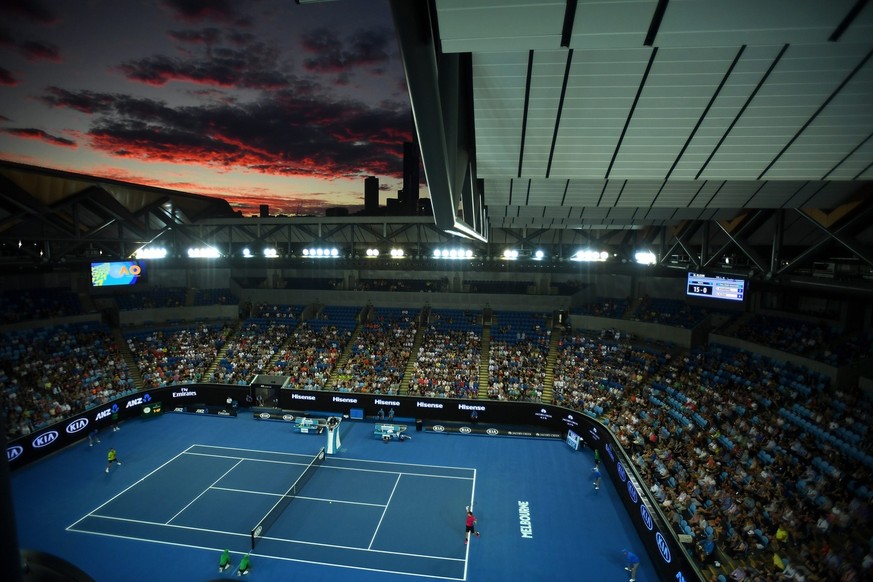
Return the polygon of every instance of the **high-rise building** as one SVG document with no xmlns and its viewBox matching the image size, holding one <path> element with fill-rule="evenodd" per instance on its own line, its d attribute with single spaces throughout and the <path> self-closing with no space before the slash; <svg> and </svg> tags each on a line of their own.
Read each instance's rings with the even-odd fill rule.
<svg viewBox="0 0 873 582">
<path fill-rule="evenodd" d="M 404 213 L 412 214 L 416 214 L 419 196 L 420 176 L 420 161 L 418 145 L 416 142 L 404 142 L 403 147 L 403 183 L 401 193 L 401 203 Z"/>
<path fill-rule="evenodd" d="M 369 214 L 377 213 L 379 208 L 379 179 L 374 176 L 367 176 L 364 181 L 364 211 Z"/>
</svg>

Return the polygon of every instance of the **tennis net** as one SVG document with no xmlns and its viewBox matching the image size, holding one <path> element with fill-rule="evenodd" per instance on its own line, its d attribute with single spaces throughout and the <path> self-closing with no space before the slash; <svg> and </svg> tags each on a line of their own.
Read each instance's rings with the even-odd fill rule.
<svg viewBox="0 0 873 582">
<path fill-rule="evenodd" d="M 325 458 L 325 450 L 323 447 L 294 483 L 269 511 L 251 531 L 251 548 L 254 549 L 258 539 L 261 538 L 268 528 L 272 526 L 281 514 L 298 494 L 300 490 L 311 478 L 316 471 L 318 467 L 322 465 Z"/>
</svg>

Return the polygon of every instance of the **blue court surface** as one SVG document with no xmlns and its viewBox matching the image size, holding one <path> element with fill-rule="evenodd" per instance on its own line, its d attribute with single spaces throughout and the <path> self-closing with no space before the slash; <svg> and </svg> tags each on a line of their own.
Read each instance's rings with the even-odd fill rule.
<svg viewBox="0 0 873 582">
<path fill-rule="evenodd" d="M 272 580 L 302 576 L 308 581 L 361 580 L 544 580 L 562 576 L 574 580 L 627 581 L 621 549 L 642 547 L 607 477 L 597 492 L 590 481 L 591 454 L 572 450 L 560 441 L 412 432 L 410 440 L 384 442 L 373 437 L 373 423 L 346 421 L 341 424 L 342 448 L 316 468 L 274 522 L 261 532 L 252 551 L 251 530 L 273 509 L 326 443 L 325 435 L 295 433 L 289 423 L 253 420 L 246 412 L 232 419 L 168 413 L 157 419 L 128 421 L 119 432 L 107 432 L 93 448 L 82 442 L 11 475 L 20 547 L 53 553 L 74 563 L 97 580 L 208 580 L 235 577 L 235 571 L 217 572 L 220 550 L 230 549 L 235 566 L 243 554 L 251 552 L 251 579 Z M 472 504 L 482 536 L 464 544 L 465 506 Z M 658 580 L 646 556 L 636 578 L 641 582 Z M 116 447 L 122 464 L 105 473 L 108 446 Z"/>
</svg>

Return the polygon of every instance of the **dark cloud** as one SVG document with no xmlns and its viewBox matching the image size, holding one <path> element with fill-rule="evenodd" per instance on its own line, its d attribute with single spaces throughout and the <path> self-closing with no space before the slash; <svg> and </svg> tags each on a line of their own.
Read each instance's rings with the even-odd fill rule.
<svg viewBox="0 0 873 582">
<path fill-rule="evenodd" d="M 170 37 L 181 42 L 200 44 L 216 44 L 222 39 L 222 30 L 215 28 L 206 28 L 198 30 L 191 30 L 169 31 Z"/>
<path fill-rule="evenodd" d="M 15 44 L 14 38 L 8 30 L 4 28 L 0 27 L 0 46 L 14 46 Z"/>
<path fill-rule="evenodd" d="M 14 86 L 18 84 L 19 80 L 15 78 L 11 71 L 0 66 L 0 86 Z"/>
<path fill-rule="evenodd" d="M 94 115 L 86 136 L 92 148 L 120 157 L 253 171 L 266 174 L 332 178 L 368 175 L 399 176 L 401 172 L 402 142 L 411 138 L 409 110 L 390 110 L 368 107 L 359 102 L 331 100 L 324 95 L 309 95 L 288 90 L 270 93 L 253 103 L 223 103 L 218 101 L 197 106 L 174 108 L 156 100 L 90 92 L 73 93 L 54 88 L 42 100 L 55 106 L 68 106 Z"/>
<path fill-rule="evenodd" d="M 111 108 L 115 99 L 112 95 L 105 93 L 100 93 L 86 90 L 77 92 L 73 92 L 57 87 L 48 87 L 45 94 L 39 99 L 50 106 L 73 109 L 85 113 L 91 114 L 104 112 L 108 112 Z"/>
<path fill-rule="evenodd" d="M 304 65 L 307 70 L 314 72 L 347 74 L 357 68 L 364 67 L 377 68 L 390 60 L 389 41 L 393 37 L 389 31 L 382 29 L 356 31 L 344 44 L 331 29 L 321 28 L 305 34 L 302 39 L 303 50 L 312 55 L 304 59 Z"/>
<path fill-rule="evenodd" d="M 11 121 L 11 119 L 1 114 L 0 115 L 0 122 L 7 122 Z"/>
<path fill-rule="evenodd" d="M 244 4 L 238 4 L 232 0 L 164 0 L 164 5 L 173 12 L 178 19 L 189 22 L 213 21 L 240 26 L 247 26 L 252 23 L 248 18 L 237 11 L 237 7 Z"/>
<path fill-rule="evenodd" d="M 55 23 L 57 19 L 55 15 L 41 3 L 34 0 L 4 0 L 0 5 L 0 13 L 23 17 L 29 20 L 42 24 L 51 24 Z"/>
<path fill-rule="evenodd" d="M 68 139 L 52 135 L 42 130 L 33 128 L 3 128 L 0 132 L 22 138 L 33 139 L 60 146 L 67 147 L 76 147 L 76 143 Z"/>
<path fill-rule="evenodd" d="M 174 80 L 225 87 L 233 87 L 255 89 L 274 89 L 288 87 L 292 82 L 283 69 L 278 48 L 261 43 L 253 43 L 242 49 L 234 49 L 223 47 L 213 47 L 199 58 L 173 58 L 162 55 L 157 55 L 124 63 L 118 68 L 128 79 L 152 85 L 161 86 Z"/>
<path fill-rule="evenodd" d="M 19 49 L 29 61 L 34 61 L 45 60 L 55 62 L 61 62 L 60 49 L 55 45 L 47 42 L 37 41 L 22 41 L 18 46 Z"/>
</svg>

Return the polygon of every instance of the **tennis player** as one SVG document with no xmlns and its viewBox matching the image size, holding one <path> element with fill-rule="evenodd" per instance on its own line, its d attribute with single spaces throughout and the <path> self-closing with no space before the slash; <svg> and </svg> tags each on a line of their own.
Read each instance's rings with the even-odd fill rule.
<svg viewBox="0 0 873 582">
<path fill-rule="evenodd" d="M 113 463 L 116 463 L 119 467 L 121 464 L 120 460 L 118 460 L 116 452 L 114 448 L 110 448 L 107 455 L 108 464 L 105 470 L 108 474 Z"/>
<path fill-rule="evenodd" d="M 477 520 L 473 513 L 468 505 L 466 508 L 466 524 L 465 539 L 464 543 L 467 544 L 468 542 L 469 536 L 472 532 L 477 538 L 481 534 L 475 530 L 475 525 L 477 524 Z"/>
<path fill-rule="evenodd" d="M 600 486 L 601 478 L 601 474 L 598 467 L 596 465 L 592 470 L 593 483 L 595 490 L 599 490 Z"/>
</svg>

